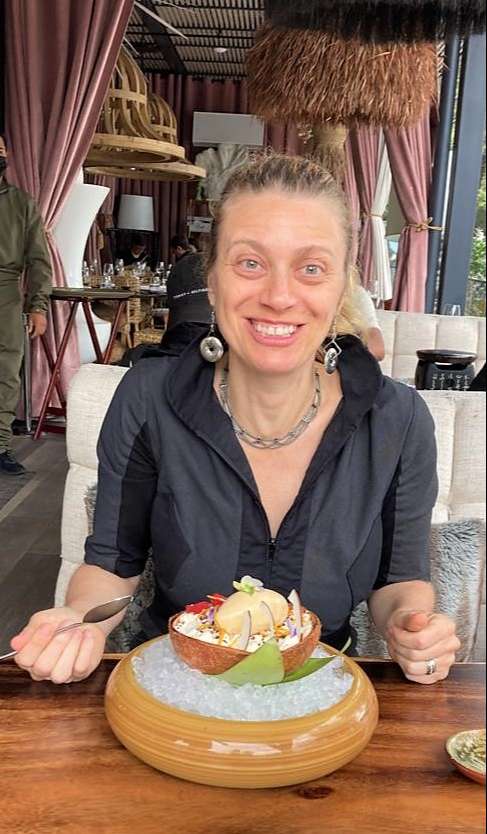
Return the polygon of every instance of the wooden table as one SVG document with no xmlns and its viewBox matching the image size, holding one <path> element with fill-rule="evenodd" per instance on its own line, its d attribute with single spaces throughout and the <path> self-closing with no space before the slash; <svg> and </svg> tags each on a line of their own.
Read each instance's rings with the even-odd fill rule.
<svg viewBox="0 0 487 834">
<path fill-rule="evenodd" d="M 103 713 L 103 694 L 106 680 L 116 661 L 110 655 L 87 681 L 62 687 L 32 682 L 11 662 L 0 664 L 0 784 L 3 788 L 0 830 L 14 834 L 242 834 L 423 834 L 480 834 L 483 830 L 484 788 L 460 775 L 450 764 L 444 752 L 444 740 L 456 731 L 484 726 L 484 664 L 456 665 L 448 680 L 431 688 L 408 683 L 392 663 L 376 661 L 363 663 L 379 696 L 381 717 L 377 731 L 367 749 L 345 768 L 307 785 L 260 791 L 220 789 L 184 782 L 158 772 L 134 758 L 114 739 Z"/>
<path fill-rule="evenodd" d="M 123 310 L 133 293 L 126 290 L 54 287 L 50 297 L 51 306 L 57 303 L 69 304 L 69 312 L 64 331 L 55 356 L 53 354 L 46 334 L 41 337 L 41 341 L 50 371 L 50 378 L 44 395 L 33 440 L 39 439 L 44 432 L 65 433 L 65 427 L 47 422 L 47 416 L 66 417 L 66 396 L 61 385 L 60 374 L 64 357 L 70 337 L 74 329 L 77 311 L 80 304 L 83 310 L 98 364 L 109 364 Z M 108 300 L 115 303 L 116 309 L 110 332 L 109 340 L 105 351 L 101 350 L 91 310 L 91 303 L 97 300 Z M 60 406 L 52 406 L 51 401 L 55 388 L 60 402 Z"/>
</svg>

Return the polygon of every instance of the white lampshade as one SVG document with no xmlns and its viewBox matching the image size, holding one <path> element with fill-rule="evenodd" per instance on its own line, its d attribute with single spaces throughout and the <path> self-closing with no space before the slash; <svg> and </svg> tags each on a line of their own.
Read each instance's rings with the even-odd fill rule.
<svg viewBox="0 0 487 834">
<path fill-rule="evenodd" d="M 121 194 L 120 201 L 118 219 L 118 227 L 124 229 L 132 229 L 142 231 L 154 231 L 153 198 L 147 196 L 131 195 Z"/>
</svg>

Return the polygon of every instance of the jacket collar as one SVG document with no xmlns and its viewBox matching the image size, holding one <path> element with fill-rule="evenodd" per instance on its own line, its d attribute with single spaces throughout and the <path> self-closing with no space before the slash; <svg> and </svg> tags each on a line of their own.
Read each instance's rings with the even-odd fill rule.
<svg viewBox="0 0 487 834">
<path fill-rule="evenodd" d="M 175 363 L 167 379 L 166 395 L 171 408 L 187 427 L 214 449 L 235 471 L 258 498 L 258 490 L 249 463 L 234 433 L 230 419 L 223 411 L 213 388 L 214 367 L 203 360 L 198 350 L 200 335 L 184 352 Z M 373 407 L 383 383 L 382 373 L 376 360 L 356 337 L 346 335 L 338 340 L 342 351 L 339 362 L 343 399 L 327 429 L 307 471 L 300 494 L 311 486 L 329 460 L 339 452 L 365 416 Z"/>
</svg>

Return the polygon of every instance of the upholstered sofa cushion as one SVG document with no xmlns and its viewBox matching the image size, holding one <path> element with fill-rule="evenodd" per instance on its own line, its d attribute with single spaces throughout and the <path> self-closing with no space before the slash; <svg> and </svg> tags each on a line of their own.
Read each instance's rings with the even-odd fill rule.
<svg viewBox="0 0 487 834">
<path fill-rule="evenodd" d="M 430 545 L 431 573 L 437 596 L 437 610 L 450 616 L 456 623 L 458 636 L 463 644 L 457 656 L 458 661 L 485 659 L 485 644 L 481 650 L 479 630 L 482 626 L 481 613 L 485 582 L 485 561 L 486 545 L 485 522 L 473 519 L 436 525 L 432 527 Z M 386 645 L 372 623 L 366 603 L 362 603 L 355 611 L 352 617 L 352 624 L 357 633 L 357 653 L 361 656 L 389 657 Z"/>
<path fill-rule="evenodd" d="M 477 355 L 476 368 L 478 372 L 486 360 L 486 320 L 480 317 L 458 316 L 446 316 L 377 310 L 379 324 L 384 338 L 386 353 L 382 366 L 384 373 L 396 379 L 414 379 L 417 360 L 416 351 L 435 348 L 473 352 Z"/>
<path fill-rule="evenodd" d="M 486 486 L 485 471 L 486 449 L 485 418 L 486 397 L 484 392 L 465 393 L 436 391 L 419 391 L 434 418 L 438 455 L 439 494 L 433 513 L 433 523 L 473 518 L 486 519 Z"/>
</svg>

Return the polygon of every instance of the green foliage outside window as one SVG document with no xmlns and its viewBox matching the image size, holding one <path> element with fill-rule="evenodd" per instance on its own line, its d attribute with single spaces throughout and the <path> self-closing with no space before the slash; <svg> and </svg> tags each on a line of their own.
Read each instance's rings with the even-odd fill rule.
<svg viewBox="0 0 487 834">
<path fill-rule="evenodd" d="M 466 309 L 466 315 L 484 316 L 486 311 L 486 175 L 484 167 L 478 194 L 476 227 L 474 233 L 469 279 L 467 288 Z"/>
</svg>

